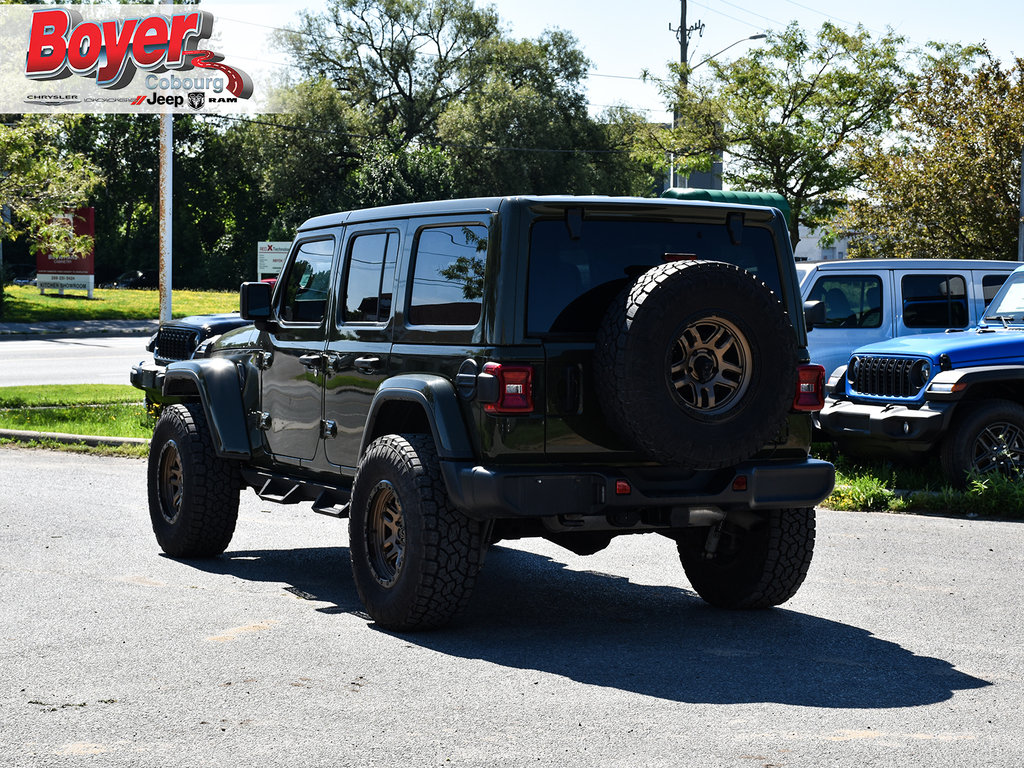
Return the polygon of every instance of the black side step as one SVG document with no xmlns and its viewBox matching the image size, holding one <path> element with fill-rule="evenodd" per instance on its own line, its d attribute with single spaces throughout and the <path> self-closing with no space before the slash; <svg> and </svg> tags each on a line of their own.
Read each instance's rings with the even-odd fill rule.
<svg viewBox="0 0 1024 768">
<path fill-rule="evenodd" d="M 345 485 L 332 486 L 257 469 L 247 468 L 242 470 L 243 478 L 261 499 L 278 503 L 293 504 L 308 501 L 313 501 L 313 511 L 339 518 L 348 516 L 348 506 L 351 490 L 351 478 L 338 477 Z"/>
<path fill-rule="evenodd" d="M 325 489 L 317 498 L 313 503 L 312 510 L 317 513 L 338 518 L 347 518 L 349 514 L 349 493 L 342 494 L 339 490 L 333 489 Z"/>
</svg>

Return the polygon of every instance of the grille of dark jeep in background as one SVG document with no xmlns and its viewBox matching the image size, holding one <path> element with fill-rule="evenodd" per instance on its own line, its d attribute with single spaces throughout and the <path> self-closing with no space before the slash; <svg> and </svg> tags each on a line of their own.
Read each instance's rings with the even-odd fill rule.
<svg viewBox="0 0 1024 768">
<path fill-rule="evenodd" d="M 186 360 L 191 358 L 197 346 L 199 335 L 197 331 L 177 328 L 161 328 L 158 334 L 156 346 L 154 350 L 154 358 L 163 361 Z"/>
<path fill-rule="evenodd" d="M 851 362 L 848 368 L 848 380 L 853 390 L 861 394 L 888 397 L 914 398 L 927 382 L 927 365 L 926 361 L 912 359 L 865 356 L 856 356 Z"/>
</svg>

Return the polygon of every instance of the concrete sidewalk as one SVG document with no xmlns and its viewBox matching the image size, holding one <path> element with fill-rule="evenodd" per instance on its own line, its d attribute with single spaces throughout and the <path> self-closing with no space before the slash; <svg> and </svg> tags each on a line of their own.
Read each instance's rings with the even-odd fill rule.
<svg viewBox="0 0 1024 768">
<path fill-rule="evenodd" d="M 0 338 L 27 338 L 39 336 L 61 336 L 65 337 L 115 335 L 149 335 L 156 332 L 159 327 L 159 320 L 99 320 L 53 321 L 26 323 L 0 322 Z"/>
</svg>

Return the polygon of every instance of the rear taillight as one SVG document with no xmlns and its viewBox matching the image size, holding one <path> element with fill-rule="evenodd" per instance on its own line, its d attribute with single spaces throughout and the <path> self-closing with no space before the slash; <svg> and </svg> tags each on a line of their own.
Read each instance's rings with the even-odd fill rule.
<svg viewBox="0 0 1024 768">
<path fill-rule="evenodd" d="M 514 365 L 489 362 L 483 366 L 483 373 L 494 377 L 497 381 L 496 401 L 484 403 L 485 412 L 495 414 L 512 414 L 532 412 L 534 408 L 533 399 L 533 367 L 528 365 Z"/>
<path fill-rule="evenodd" d="M 799 366 L 798 373 L 797 390 L 794 397 L 792 408 L 797 411 L 817 411 L 822 409 L 824 404 L 824 392 L 825 372 L 823 366 L 810 364 Z"/>
</svg>

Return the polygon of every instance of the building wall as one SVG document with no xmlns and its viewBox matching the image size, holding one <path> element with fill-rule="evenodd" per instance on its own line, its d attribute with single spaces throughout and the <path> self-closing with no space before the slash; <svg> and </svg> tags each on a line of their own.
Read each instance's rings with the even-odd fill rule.
<svg viewBox="0 0 1024 768">
<path fill-rule="evenodd" d="M 800 225 L 800 240 L 795 250 L 795 261 L 821 261 L 843 259 L 847 257 L 849 238 L 839 238 L 827 247 L 820 244 L 820 234 Z"/>
</svg>

